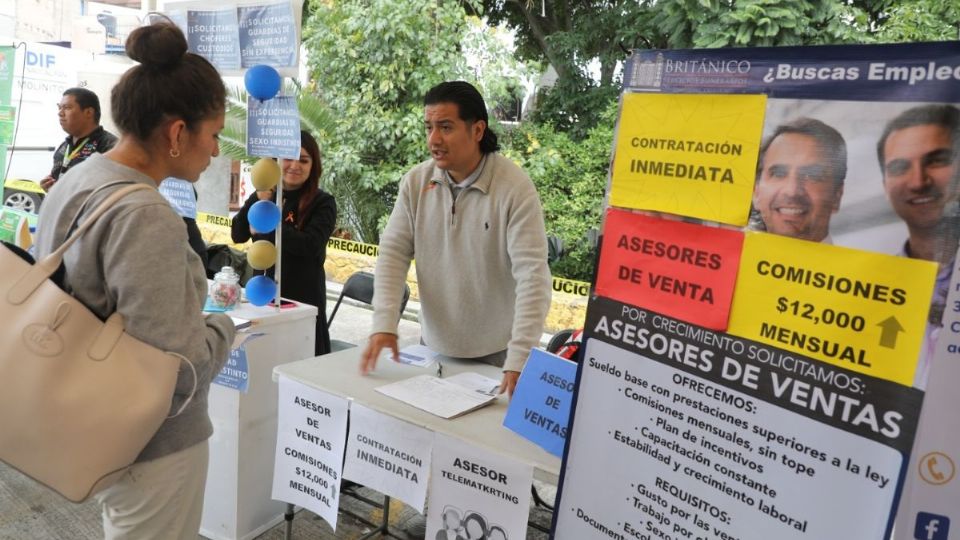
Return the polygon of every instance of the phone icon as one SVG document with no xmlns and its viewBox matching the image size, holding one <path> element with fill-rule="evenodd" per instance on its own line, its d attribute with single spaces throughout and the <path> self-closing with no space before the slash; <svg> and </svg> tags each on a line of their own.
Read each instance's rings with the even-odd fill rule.
<svg viewBox="0 0 960 540">
<path fill-rule="evenodd" d="M 937 485 L 941 485 L 951 481 L 956 473 L 955 465 L 952 459 L 943 453 L 937 452 L 932 452 L 920 458 L 919 465 L 919 472 L 922 479 L 929 484 Z"/>
<path fill-rule="evenodd" d="M 936 457 L 931 457 L 926 460 L 926 464 L 928 472 L 932 479 L 939 482 L 943 481 L 945 477 L 943 473 L 938 470 L 938 462 Z"/>
</svg>

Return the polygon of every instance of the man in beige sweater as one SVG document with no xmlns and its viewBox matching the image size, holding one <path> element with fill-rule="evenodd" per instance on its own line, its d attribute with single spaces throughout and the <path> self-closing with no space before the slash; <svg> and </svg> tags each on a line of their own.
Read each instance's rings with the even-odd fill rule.
<svg viewBox="0 0 960 540">
<path fill-rule="evenodd" d="M 386 347 L 398 358 L 397 329 L 404 280 L 412 260 L 417 259 L 416 271 L 421 305 L 420 318 L 423 343 L 444 356 L 478 361 L 504 367 L 500 391 L 512 394 L 531 347 L 537 347 L 550 302 L 551 286 L 542 209 L 533 182 L 515 163 L 498 153 L 497 136 L 489 129 L 486 106 L 480 94 L 469 82 L 443 82 L 426 93 L 424 119 L 431 159 L 414 167 L 402 180 L 397 200 L 381 240 L 375 274 L 373 330 L 361 361 L 361 371 L 366 374 L 375 367 L 379 353 Z"/>
</svg>

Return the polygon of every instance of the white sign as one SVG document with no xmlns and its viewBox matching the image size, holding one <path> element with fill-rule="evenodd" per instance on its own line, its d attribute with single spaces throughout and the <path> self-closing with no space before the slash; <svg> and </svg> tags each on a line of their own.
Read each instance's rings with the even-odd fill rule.
<svg viewBox="0 0 960 540">
<path fill-rule="evenodd" d="M 433 439 L 433 432 L 396 419 L 355 403 L 351 408 L 344 477 L 389 496 L 401 500 L 422 513 L 426 496 Z"/>
<path fill-rule="evenodd" d="M 933 359 L 917 435 L 904 487 L 903 500 L 898 515 L 895 539 L 900 540 L 943 540 L 960 537 L 960 483 L 960 417 L 957 413 L 957 383 L 960 379 L 960 269 L 959 258 L 953 258 L 953 276 L 947 299 L 942 328 L 937 330 L 935 355 Z"/>
<path fill-rule="evenodd" d="M 279 382 L 278 430 L 272 494 L 272 498 L 307 508 L 324 519 L 336 530 L 339 495 L 347 423 L 348 403 L 346 399 L 334 396 L 281 376 Z"/>
<path fill-rule="evenodd" d="M 529 465 L 484 451 L 475 446 L 438 433 L 435 438 L 430 483 L 430 504 L 428 509 L 426 538 L 448 539 L 465 538 L 474 539 L 523 540 L 526 536 L 533 468 Z"/>
<path fill-rule="evenodd" d="M 780 406 L 592 338 L 587 344 L 579 390 L 582 399 L 578 402 L 566 467 L 565 486 L 556 526 L 557 540 L 579 540 L 620 536 L 629 538 L 821 540 L 825 539 L 872 540 L 882 538 L 888 525 L 885 512 L 892 506 L 903 457 L 897 450 L 834 426 L 808 418 Z M 776 373 L 781 388 L 794 401 L 810 390 L 799 385 L 787 392 L 785 378 Z"/>
</svg>

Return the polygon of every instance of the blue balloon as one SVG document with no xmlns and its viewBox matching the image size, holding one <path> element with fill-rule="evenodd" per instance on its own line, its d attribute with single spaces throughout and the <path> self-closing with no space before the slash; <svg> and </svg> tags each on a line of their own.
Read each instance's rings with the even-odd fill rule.
<svg viewBox="0 0 960 540">
<path fill-rule="evenodd" d="M 279 74 L 272 66 L 261 64 L 249 68 L 245 74 L 244 79 L 245 87 L 248 93 L 255 98 L 262 101 L 271 99 L 276 96 L 280 89 L 281 83 L 281 78 Z"/>
<path fill-rule="evenodd" d="M 268 233 L 273 231 L 277 226 L 281 218 L 281 211 L 277 205 L 273 202 L 268 200 L 261 200 L 252 205 L 248 213 L 248 221 L 251 227 L 258 233 Z"/>
<path fill-rule="evenodd" d="M 263 306 L 273 300 L 276 294 L 277 287 L 275 282 L 270 278 L 264 275 L 256 275 L 247 282 L 245 289 L 247 299 L 254 305 L 259 306 Z"/>
</svg>

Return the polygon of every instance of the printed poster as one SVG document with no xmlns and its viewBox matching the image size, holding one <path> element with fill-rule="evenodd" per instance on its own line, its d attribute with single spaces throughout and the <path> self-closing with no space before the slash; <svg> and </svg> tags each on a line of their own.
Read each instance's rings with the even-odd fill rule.
<svg viewBox="0 0 960 540">
<path fill-rule="evenodd" d="M 625 66 L 623 110 L 656 118 L 665 111 L 644 111 L 642 106 L 683 96 L 717 99 L 765 95 L 744 239 L 727 334 L 709 328 L 688 309 L 672 314 L 645 299 L 627 298 L 615 288 L 590 300 L 585 331 L 586 357 L 578 376 L 554 529 L 555 538 L 773 538 L 891 538 L 897 507 L 896 540 L 945 538 L 960 516 L 944 495 L 955 486 L 960 440 L 955 424 L 958 398 L 952 386 L 952 305 L 947 301 L 960 235 L 960 69 L 960 42 L 897 45 L 656 51 L 637 51 Z M 734 223 L 704 216 L 687 195 L 670 210 L 647 202 L 648 183 L 632 160 L 684 163 L 639 149 L 641 123 L 626 118 L 633 126 L 618 126 L 617 156 L 611 182 L 610 205 L 626 206 L 660 219 L 678 219 L 708 231 Z M 609 496 L 587 500 L 596 478 L 617 479 L 604 485 Z"/>
<path fill-rule="evenodd" d="M 590 307 L 587 324 L 591 337 L 587 342 L 580 381 L 578 407 L 566 459 L 564 485 L 577 485 L 578 489 L 564 492 L 556 520 L 557 539 L 582 539 L 643 534 L 650 538 L 855 539 L 883 539 L 889 523 L 880 517 L 894 505 L 906 455 L 910 449 L 923 396 L 919 390 L 746 340 L 719 333 L 600 297 Z"/>
<path fill-rule="evenodd" d="M 282 376 L 279 380 L 278 430 L 272 492 L 271 498 L 303 507 L 320 516 L 336 531 L 348 412 L 348 400 L 344 399 L 313 388 Z"/>
<path fill-rule="evenodd" d="M 566 439 L 577 367 L 575 363 L 540 349 L 533 349 L 523 368 L 503 422 L 504 426 L 555 455 L 561 458 Z"/>
<path fill-rule="evenodd" d="M 744 235 L 739 231 L 703 227 L 674 220 L 662 219 L 610 208 L 607 212 L 596 287 L 598 294 L 657 311 L 711 328 L 724 330 L 727 326 Z"/>
<path fill-rule="evenodd" d="M 532 466 L 482 450 L 471 444 L 440 434 L 436 434 L 430 479 L 430 502 L 428 508 L 426 538 L 472 538 L 518 540 L 526 538 L 533 470 Z"/>
<path fill-rule="evenodd" d="M 432 432 L 373 410 L 355 402 L 351 407 L 349 431 L 343 477 L 402 501 L 422 513 L 426 497 L 430 469 L 432 445 L 434 436 Z"/>
<path fill-rule="evenodd" d="M 611 181 L 610 202 L 612 206 L 664 212 L 743 226 L 748 218 L 755 166 L 766 95 L 680 95 L 627 93 L 623 95 Z"/>
<path fill-rule="evenodd" d="M 262 102 L 252 97 L 248 98 L 247 117 L 247 154 L 251 156 L 298 159 L 300 155 L 300 116 L 296 98 L 292 96 L 279 96 Z"/>
</svg>

